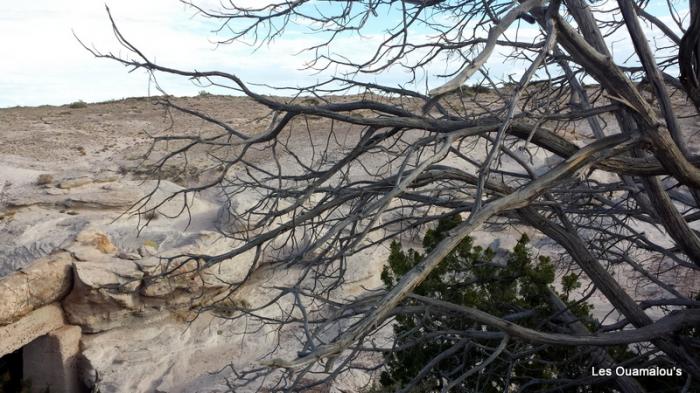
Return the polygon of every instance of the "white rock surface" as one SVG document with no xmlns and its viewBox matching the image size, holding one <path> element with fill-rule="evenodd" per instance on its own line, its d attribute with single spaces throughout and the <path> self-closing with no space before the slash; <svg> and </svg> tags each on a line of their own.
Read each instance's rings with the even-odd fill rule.
<svg viewBox="0 0 700 393">
<path fill-rule="evenodd" d="M 1 296 L 0 305 L 0 326 L 14 322 L 36 309 L 59 300 L 68 294 L 72 284 L 72 275 L 70 268 L 74 261 L 70 254 L 63 252 L 45 257 L 20 271 L 8 277 L 0 277 L 0 292 Z"/>
<path fill-rule="evenodd" d="M 23 348 L 23 377 L 31 382 L 32 392 L 70 393 L 80 392 L 82 388 L 79 376 L 79 369 L 80 349 L 81 329 L 77 326 L 64 326 L 38 338 Z"/>
<path fill-rule="evenodd" d="M 0 356 L 13 352 L 29 343 L 37 337 L 44 335 L 65 325 L 63 311 L 59 305 L 55 304 L 50 304 L 37 309 L 14 322 L 0 327 Z"/>
<path fill-rule="evenodd" d="M 23 342 L 2 339 L 10 327 L 24 326 L 11 332 L 13 336 L 63 323 L 60 307 L 40 308 L 63 292 L 67 278 L 75 277 L 75 289 L 63 302 L 69 320 L 80 325 L 85 333 L 81 340 L 86 382 L 98 384 L 101 392 L 226 392 L 222 379 L 232 373 L 210 374 L 231 363 L 240 367 L 251 366 L 277 344 L 277 332 L 241 319 L 230 321 L 206 312 L 192 321 L 191 308 L 218 297 L 224 283 L 238 281 L 249 269 L 253 251 L 220 264 L 198 276 L 188 274 L 196 261 L 183 267 L 182 276 L 168 280 L 156 278 L 163 267 L 158 256 L 172 256 L 182 252 L 221 254 L 238 244 L 217 234 L 216 229 L 231 231 L 246 229 L 236 215 L 259 202 L 259 196 L 248 192 L 223 206 L 215 192 L 165 200 L 167 196 L 180 191 L 188 179 L 163 180 L 146 208 L 165 202 L 152 214 L 122 214 L 157 185 L 139 165 L 148 143 L 142 131 L 157 134 L 170 125 L 147 101 L 126 100 L 109 111 L 97 105 L 84 110 L 85 118 L 73 118 L 75 114 L 62 108 L 48 108 L 53 123 L 50 127 L 37 119 L 45 115 L 40 108 L 20 108 L 21 116 L 6 115 L 14 119 L 12 128 L 1 122 L 0 167 L 0 277 L 24 268 L 24 275 L 12 286 L 20 289 L 16 298 L 0 301 L 0 315 L 14 315 L 12 321 L 19 324 L 28 311 L 40 306 L 38 316 L 46 316 L 24 325 L 11 324 L 0 327 L 0 345 L 21 346 Z M 333 294 L 339 298 L 351 298 L 380 285 L 379 273 L 388 253 L 386 246 L 376 246 L 347 259 L 347 282 Z M 274 295 L 270 286 L 295 280 L 294 271 L 275 272 L 263 267 L 252 276 L 249 285 L 241 289 L 231 301 L 250 306 L 260 305 Z M 521 228 L 496 227 L 473 233 L 477 244 L 511 249 L 520 236 Z M 248 128 L 254 110 L 249 102 L 221 98 L 219 113 Z M 56 275 L 38 284 L 31 262 L 57 251 Z M 297 331 L 282 331 L 282 346 L 274 356 L 294 358 Z M 333 389 L 355 391 L 368 380 L 366 374 L 344 376 Z M 537 174 L 558 162 L 545 153 L 521 157 L 531 162 Z M 528 231 L 538 253 L 555 255 L 552 244 Z M 628 269 L 615 270 L 616 278 L 633 292 L 634 273 Z M 179 118 L 176 127 L 185 126 L 177 132 L 200 130 L 201 122 Z M 640 298 L 661 296 L 657 287 L 642 287 L 633 295 Z M 698 288 L 699 277 L 677 277 L 680 284 Z M 289 141 L 300 151 L 310 151 L 307 138 Z M 292 157 L 280 157 L 280 164 L 287 169 L 299 167 Z M 595 297 L 597 315 L 605 315 L 607 302 Z M 653 227 L 645 228 L 647 234 L 663 245 L 665 241 Z M 189 164 L 202 166 L 205 154 L 188 157 Z M 362 177 L 364 169 L 356 166 L 347 174 L 354 179 Z M 350 144 L 360 133 L 347 133 L 341 143 Z M 259 156 L 261 166 L 271 164 L 265 151 Z M 515 163 L 505 159 L 502 170 L 515 169 Z M 402 238 L 401 242 L 420 247 L 416 239 Z M 288 308 L 291 300 L 288 296 L 280 302 L 281 309 Z M 170 219 L 183 211 L 183 203 L 189 205 L 185 215 Z M 50 180 L 37 182 L 40 175 L 51 175 Z M 475 152 L 484 151 L 483 141 L 479 141 Z M 74 264 L 76 270 L 69 275 L 65 269 Z M 366 166 L 376 167 L 385 163 L 366 162 Z M 277 256 L 295 251 L 282 248 Z M 136 228 L 150 219 L 148 227 Z M 600 180 L 609 175 L 596 173 Z M 232 107 L 241 113 L 231 115 Z"/>
<path fill-rule="evenodd" d="M 248 365 L 264 354 L 265 349 L 274 345 L 275 335 L 273 331 L 264 328 L 243 340 L 241 334 L 246 328 L 244 321 L 227 321 L 215 318 L 210 314 L 202 314 L 184 329 L 184 321 L 173 317 L 149 323 L 135 323 L 128 327 L 116 329 L 97 335 L 88 335 L 83 338 L 83 354 L 92 370 L 98 370 L 100 391 L 104 393 L 131 392 L 193 392 L 208 387 L 208 391 L 217 386 L 224 388 L 222 375 L 211 375 L 233 362 L 239 367 Z M 103 349 L 110 348 L 110 352 Z"/>
</svg>

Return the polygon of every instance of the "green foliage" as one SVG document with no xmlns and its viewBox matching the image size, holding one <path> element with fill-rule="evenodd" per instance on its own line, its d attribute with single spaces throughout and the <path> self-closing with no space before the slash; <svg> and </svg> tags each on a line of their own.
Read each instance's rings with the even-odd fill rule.
<svg viewBox="0 0 700 393">
<path fill-rule="evenodd" d="M 301 99 L 301 102 L 303 105 L 316 106 L 320 105 L 322 103 L 318 98 L 314 97 L 305 97 Z"/>
<path fill-rule="evenodd" d="M 469 89 L 475 93 L 479 93 L 484 94 L 482 93 L 487 93 L 491 92 L 491 89 L 488 87 L 481 84 L 477 84 L 479 85 L 474 85 L 469 87 Z"/>
<path fill-rule="evenodd" d="M 567 299 L 572 291 L 581 287 L 578 277 L 574 272 L 569 274 L 562 277 L 562 287 L 564 294 Z"/>
<path fill-rule="evenodd" d="M 85 108 L 87 107 L 87 103 L 81 100 L 80 100 L 73 102 L 68 105 L 70 107 L 68 108 L 75 109 Z"/>
<path fill-rule="evenodd" d="M 549 258 L 542 256 L 535 258 L 532 253 L 527 236 L 523 235 L 507 256 L 505 264 L 494 261 L 495 254 L 492 250 L 474 245 L 472 239 L 467 237 L 454 249 L 413 293 L 477 309 L 499 317 L 530 311 L 515 322 L 529 328 L 560 333 L 566 329 L 548 300 L 555 280 L 555 268 Z M 556 386 L 546 382 L 561 379 L 573 379 L 591 376 L 589 358 L 580 348 L 559 346 L 534 346 L 512 338 L 503 354 L 484 371 L 466 379 L 451 392 L 502 392 L 506 384 L 521 386 L 534 380 L 541 380 L 525 391 L 544 391 Z M 380 378 L 381 386 L 375 386 L 371 391 L 378 392 L 392 391 L 404 386 L 416 376 L 427 363 L 462 340 L 458 332 L 482 331 L 482 326 L 459 315 L 444 314 L 406 313 L 397 316 L 394 326 L 395 344 L 401 349 L 385 355 L 385 369 Z M 484 347 L 495 348 L 500 339 L 473 339 L 472 343 L 452 356 L 444 357 L 412 391 L 417 392 L 440 391 L 447 380 L 446 375 L 454 377 L 484 361 L 492 352 Z M 399 243 L 393 242 L 390 248 L 390 257 L 380 277 L 389 290 L 399 279 L 423 259 L 424 254 L 412 249 L 404 251 Z M 581 286 L 576 274 L 562 276 L 563 293 L 559 295 L 574 316 L 585 323 L 593 332 L 599 327 L 590 314 L 592 306 L 584 302 L 569 301 L 570 293 Z M 436 228 L 427 231 L 423 241 L 424 252 L 429 252 L 461 221 L 458 215 L 439 222 Z M 614 382 L 609 381 L 598 385 L 570 387 L 566 392 L 616 392 Z M 635 355 L 624 346 L 608 348 L 614 359 L 619 361 Z M 414 301 L 406 301 L 405 306 L 416 305 Z"/>
<path fill-rule="evenodd" d="M 491 92 L 491 90 L 489 87 L 482 84 L 473 84 L 475 85 L 465 86 L 461 87 L 460 91 L 459 93 L 465 96 L 473 96 L 479 94 L 485 94 Z"/>
</svg>

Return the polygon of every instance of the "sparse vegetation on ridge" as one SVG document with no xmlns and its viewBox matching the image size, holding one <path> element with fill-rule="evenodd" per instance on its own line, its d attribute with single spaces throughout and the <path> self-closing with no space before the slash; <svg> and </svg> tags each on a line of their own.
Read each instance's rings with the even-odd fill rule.
<svg viewBox="0 0 700 393">
<path fill-rule="evenodd" d="M 87 103 L 81 100 L 79 100 L 68 104 L 68 108 L 75 109 L 87 108 Z"/>
</svg>

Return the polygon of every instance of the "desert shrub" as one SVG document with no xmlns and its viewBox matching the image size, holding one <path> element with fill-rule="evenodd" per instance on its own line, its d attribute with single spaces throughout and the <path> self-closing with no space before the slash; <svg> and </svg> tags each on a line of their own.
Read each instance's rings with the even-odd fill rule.
<svg viewBox="0 0 700 393">
<path fill-rule="evenodd" d="M 87 103 L 81 100 L 80 100 L 73 102 L 68 105 L 70 107 L 68 108 L 75 109 L 85 108 L 87 107 Z"/>
<path fill-rule="evenodd" d="M 321 102 L 318 98 L 314 97 L 306 97 L 301 100 L 301 104 L 315 106 L 321 104 Z"/>
<path fill-rule="evenodd" d="M 157 250 L 159 247 L 159 243 L 154 240 L 148 239 L 143 241 L 143 244 L 145 247 L 149 247 Z"/>
<path fill-rule="evenodd" d="M 53 176 L 49 174 L 41 174 L 37 177 L 36 184 L 39 185 L 47 185 L 52 183 L 53 181 Z"/>
<path fill-rule="evenodd" d="M 473 95 L 478 94 L 483 94 L 488 93 L 492 90 L 490 88 L 482 84 L 474 84 L 476 85 L 467 86 L 462 89 L 464 93 Z"/>
<path fill-rule="evenodd" d="M 547 301 L 552 291 L 560 297 L 572 313 L 593 332 L 600 326 L 591 316 L 592 306 L 584 301 L 570 301 L 571 292 L 581 285 L 576 274 L 568 274 L 561 278 L 562 294 L 552 288 L 555 278 L 555 267 L 547 256 L 534 257 L 527 235 L 523 235 L 508 253 L 504 262 L 496 262 L 494 250 L 474 245 L 472 239 L 467 236 L 413 292 L 419 295 L 477 309 L 502 318 L 519 314 L 524 315 L 513 322 L 528 328 L 559 333 L 567 330 L 566 323 L 557 318 L 558 311 Z M 482 325 L 455 313 L 433 313 L 427 309 L 425 313 L 401 314 L 396 317 L 394 327 L 395 350 L 385 356 L 385 370 L 381 373 L 380 383 L 372 388 L 371 392 L 389 392 L 406 386 L 431 361 L 466 338 L 457 332 L 486 331 Z M 502 392 L 505 385 L 522 386 L 533 380 L 539 381 L 531 391 L 552 389 L 546 381 L 581 378 L 592 375 L 588 353 L 580 347 L 533 345 L 511 337 L 504 352 L 483 371 L 465 379 L 450 392 Z M 440 392 L 447 380 L 455 377 L 486 360 L 494 347 L 498 345 L 500 338 L 470 338 L 471 343 L 452 355 L 442 359 L 411 391 L 416 392 Z M 390 255 L 381 277 L 387 289 L 392 288 L 400 278 L 422 260 L 425 255 L 413 249 L 403 250 L 399 242 L 392 242 L 390 249 Z M 460 221 L 459 215 L 439 222 L 437 227 L 427 231 L 423 241 L 424 250 L 429 253 Z M 608 347 L 609 353 L 616 362 L 637 356 L 624 346 Z M 614 382 L 608 381 L 575 392 L 617 392 Z M 662 388 L 667 383 L 671 386 L 678 381 L 650 379 L 642 381 L 649 387 Z M 404 306 L 418 306 L 419 302 L 409 299 Z"/>
</svg>

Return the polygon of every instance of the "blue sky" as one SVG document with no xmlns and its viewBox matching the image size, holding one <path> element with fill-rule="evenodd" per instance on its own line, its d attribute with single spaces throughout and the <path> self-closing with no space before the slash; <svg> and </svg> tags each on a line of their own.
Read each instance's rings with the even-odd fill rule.
<svg viewBox="0 0 700 393">
<path fill-rule="evenodd" d="M 1 2 L 0 10 L 0 49 L 4 55 L 0 67 L 0 107 L 20 105 L 61 104 L 81 99 L 90 102 L 133 96 L 149 95 L 148 77 L 142 72 L 128 73 L 125 68 L 111 61 L 96 59 L 81 47 L 73 35 L 73 31 L 87 44 L 102 50 L 119 52 L 120 48 L 114 39 L 102 2 L 91 0 L 37 0 L 30 2 Z M 108 3 L 124 34 L 153 58 L 175 66 L 205 68 L 222 68 L 251 78 L 264 80 L 279 75 L 280 71 L 293 65 L 290 51 L 275 47 L 275 53 L 266 53 L 265 49 L 252 56 L 250 48 L 226 46 L 215 49 L 209 30 L 213 27 L 175 0 L 119 0 Z M 160 82 L 174 95 L 196 94 L 201 89 L 189 82 L 164 78 Z"/>
<path fill-rule="evenodd" d="M 79 100 L 95 102 L 132 96 L 143 96 L 156 93 L 144 72 L 128 73 L 125 68 L 111 61 L 96 59 L 81 47 L 72 32 L 87 44 L 103 51 L 114 51 L 118 53 L 120 49 L 112 34 L 103 3 L 92 0 L 35 0 L 31 2 L 0 2 L 0 36 L 13 38 L 0 40 L 0 51 L 5 54 L 5 61 L 0 62 L 0 107 L 23 105 L 64 104 Z M 108 4 L 123 34 L 150 57 L 165 65 L 199 70 L 218 69 L 233 73 L 252 83 L 291 86 L 305 85 L 324 78 L 327 74 L 316 75 L 308 70 L 302 70 L 310 55 L 295 55 L 301 50 L 321 39 L 303 27 L 292 28 L 271 44 L 256 48 L 240 44 L 218 46 L 213 42 L 224 37 L 211 33 L 217 26 L 213 21 L 195 15 L 195 11 L 174 0 L 107 0 Z M 364 37 L 344 36 L 330 50 L 350 55 L 364 54 L 382 35 L 387 26 L 396 21 L 396 14 L 385 10 L 369 23 Z M 160 76 L 158 82 L 170 95 L 195 95 L 203 88 L 180 78 Z M 368 76 L 364 78 L 394 86 L 408 78 L 403 70 L 396 68 L 377 76 Z M 219 0 L 198 0 L 206 7 L 216 7 Z M 259 4 L 266 0 L 236 0 L 236 4 Z M 508 68 L 496 62 L 496 66 L 508 73 Z M 260 87 L 261 92 L 271 91 Z M 436 68 L 435 73 L 445 72 Z"/>
<path fill-rule="evenodd" d="M 0 107 L 22 105 L 63 104 L 79 100 L 95 102 L 132 96 L 143 96 L 156 93 L 144 72 L 129 73 L 127 69 L 111 61 L 96 59 L 81 47 L 73 36 L 73 31 L 87 44 L 102 50 L 119 52 L 120 48 L 112 35 L 103 2 L 91 0 L 36 0 L 20 2 L 0 2 L 0 48 L 4 59 L 0 64 Z M 310 56 L 294 54 L 318 40 L 303 27 L 292 28 L 281 38 L 257 49 L 241 44 L 218 46 L 213 42 L 224 37 L 211 33 L 217 26 L 212 21 L 195 15 L 194 11 L 175 0 L 106 0 L 123 33 L 150 57 L 165 65 L 199 70 L 218 69 L 233 73 L 250 82 L 289 86 L 304 85 L 325 77 L 301 70 Z M 372 21 L 364 37 L 344 36 L 330 49 L 335 52 L 350 55 L 362 55 L 382 37 L 383 30 L 396 19 L 396 14 L 382 12 Z M 160 76 L 158 82 L 170 95 L 195 95 L 203 88 L 181 78 Z M 395 68 L 381 75 L 364 78 L 395 86 L 408 78 L 402 69 Z M 496 75 L 521 74 L 522 67 L 505 63 L 496 55 L 488 65 Z M 623 59 L 630 50 L 622 39 L 617 45 L 616 58 Z M 204 7 L 215 7 L 219 0 L 199 0 Z M 236 0 L 237 4 L 259 4 L 266 0 Z M 445 71 L 444 65 L 436 66 L 428 71 L 437 75 Z M 519 34 L 534 35 L 536 30 L 531 28 Z M 426 30 L 418 29 L 416 35 L 427 34 Z"/>
</svg>

